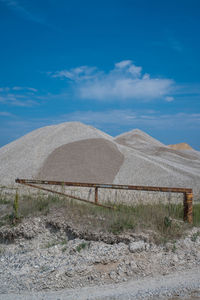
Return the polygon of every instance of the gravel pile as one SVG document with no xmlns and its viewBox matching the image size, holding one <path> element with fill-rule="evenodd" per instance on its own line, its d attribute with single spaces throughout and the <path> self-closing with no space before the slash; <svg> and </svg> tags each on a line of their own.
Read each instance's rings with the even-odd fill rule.
<svg viewBox="0 0 200 300">
<path fill-rule="evenodd" d="M 90 126 L 87 126 L 78 122 L 71 122 L 67 123 L 63 123 L 58 125 L 49 126 L 45 127 L 35 130 L 19 139 L 5 146 L 0 149 L 0 185 L 9 184 L 14 184 L 16 178 L 31 178 L 36 176 L 39 170 L 42 166 L 45 160 L 55 149 L 65 144 L 90 138 L 102 138 L 112 141 L 112 137 Z"/>
<path fill-rule="evenodd" d="M 124 162 L 115 178 L 114 183 L 123 183 L 139 185 L 166 186 L 173 187 L 189 187 L 193 188 L 195 199 L 199 200 L 200 188 L 200 152 L 193 150 L 176 150 L 166 146 L 140 130 L 137 129 L 121 135 L 115 138 L 115 141 L 120 144 L 122 148 L 120 148 L 125 157 Z"/>
<path fill-rule="evenodd" d="M 199 199 L 200 187 L 200 152 L 192 150 L 176 150 L 164 145 L 147 134 L 137 129 L 114 138 L 92 127 L 76 122 L 71 122 L 58 125 L 44 127 L 34 131 L 19 139 L 5 146 L 0 149 L 0 185 L 13 184 L 16 178 L 33 178 L 48 179 L 66 181 L 77 181 L 125 184 L 162 186 L 181 187 L 191 187 L 194 191 L 195 199 Z"/>
<path fill-rule="evenodd" d="M 168 145 L 170 148 L 178 150 L 194 150 L 191 146 L 186 143 L 180 143 L 178 144 Z"/>
<path fill-rule="evenodd" d="M 129 237 L 129 241 L 111 244 L 100 241 L 87 240 L 68 235 L 65 225 L 57 229 L 52 225 L 51 216 L 38 217 L 25 219 L 16 232 L 16 228 L 1 228 L 0 235 L 7 235 L 10 230 L 10 240 L 0 245 L 0 299 L 13 299 L 15 294 L 30 293 L 22 298 L 18 295 L 15 299 L 28 299 L 31 294 L 40 299 L 66 299 L 66 291 L 70 299 L 148 299 L 161 294 L 169 296 L 178 291 L 184 294 L 190 290 L 200 286 L 200 234 L 195 227 L 182 239 L 172 243 L 168 243 L 164 246 L 155 245 L 147 233 Z M 45 294 L 44 290 L 60 290 L 66 288 L 73 290 L 54 292 Z M 190 275 L 192 280 L 186 279 L 188 269 L 194 270 Z M 179 272 L 175 282 L 170 274 Z M 185 271 L 186 277 L 180 277 Z M 104 287 L 105 284 L 113 285 Z M 34 292 L 44 291 L 39 294 Z M 165 278 L 169 278 L 168 284 Z M 29 237 L 26 232 L 30 232 Z M 164 278 L 158 276 L 165 276 Z M 118 286 L 112 284 L 119 284 Z"/>
</svg>

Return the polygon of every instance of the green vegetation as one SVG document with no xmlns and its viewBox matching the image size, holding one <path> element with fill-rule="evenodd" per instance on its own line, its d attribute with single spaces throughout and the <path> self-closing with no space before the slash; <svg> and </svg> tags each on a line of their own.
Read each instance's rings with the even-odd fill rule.
<svg viewBox="0 0 200 300">
<path fill-rule="evenodd" d="M 48 242 L 45 246 L 45 248 L 50 248 L 56 245 L 61 245 L 66 246 L 67 242 L 67 240 L 66 239 L 63 239 L 59 240 L 55 240 Z"/>
<path fill-rule="evenodd" d="M 164 242 L 170 239 L 175 239 L 180 237 L 187 226 L 190 226 L 187 224 L 182 222 L 183 214 L 183 209 L 182 205 L 178 205 L 172 204 L 168 205 L 160 203 L 155 205 L 149 204 L 139 204 L 134 206 L 130 206 L 122 205 L 118 206 L 116 210 L 112 211 L 103 212 L 104 218 L 104 223 L 108 230 L 114 234 L 118 234 L 128 230 L 138 232 L 146 230 L 150 230 L 155 232 L 154 238 L 156 242 Z"/>
<path fill-rule="evenodd" d="M 19 195 L 17 191 L 16 193 L 13 205 L 13 209 L 14 217 L 15 219 L 19 219 Z"/>
<path fill-rule="evenodd" d="M 86 248 L 87 244 L 88 243 L 83 242 L 76 247 L 76 251 L 79 252 L 84 249 Z"/>
<path fill-rule="evenodd" d="M 45 248 L 50 248 L 58 244 L 58 241 L 50 241 L 52 242 L 48 242 L 45 246 Z"/>
<path fill-rule="evenodd" d="M 197 203 L 193 205 L 193 225 L 196 226 L 200 226 L 200 203 Z"/>
<path fill-rule="evenodd" d="M 0 247 L 0 255 L 2 255 L 3 254 L 5 250 L 4 249 Z"/>
<path fill-rule="evenodd" d="M 198 231 L 192 235 L 191 240 L 191 241 L 196 242 L 197 239 L 200 235 L 200 231 Z"/>
<path fill-rule="evenodd" d="M 56 210 L 60 211 L 70 223 L 80 227 L 89 232 L 90 231 L 110 233 L 116 235 L 121 234 L 124 232 L 134 232 L 151 231 L 153 240 L 158 243 L 164 243 L 169 240 L 175 240 L 183 235 L 185 229 L 193 227 L 190 224 L 183 222 L 183 207 L 182 203 L 178 204 L 170 203 L 165 203 L 160 202 L 156 204 L 149 203 L 132 205 L 118 204 L 115 203 L 115 209 L 109 209 L 79 202 L 65 197 L 61 197 L 53 195 L 41 193 L 37 193 L 24 195 L 16 194 L 6 198 L 5 195 L 0 194 L 0 227 L 7 224 L 16 225 L 16 221 L 29 216 L 45 215 L 52 213 Z M 193 204 L 193 214 L 194 226 L 200 226 L 200 203 Z M 81 244 L 77 248 L 78 253 L 87 246 Z M 67 243 L 64 239 L 63 241 L 57 242 L 63 245 Z M 194 235 L 193 240 L 198 238 Z M 47 245 L 48 248 L 54 245 Z M 111 203 L 106 203 L 109 205 L 114 205 Z"/>
<path fill-rule="evenodd" d="M 177 249 L 176 245 L 176 241 L 174 241 L 173 245 L 172 252 L 175 253 Z"/>
<path fill-rule="evenodd" d="M 10 203 L 11 202 L 3 197 L 1 198 L 0 199 L 0 205 L 6 205 Z"/>
<path fill-rule="evenodd" d="M 67 248 L 66 246 L 62 248 L 62 252 L 64 252 L 68 249 Z"/>
<path fill-rule="evenodd" d="M 64 240 L 61 240 L 60 244 L 62 245 L 66 245 L 67 244 L 67 240 L 66 239 L 62 239 Z"/>
</svg>

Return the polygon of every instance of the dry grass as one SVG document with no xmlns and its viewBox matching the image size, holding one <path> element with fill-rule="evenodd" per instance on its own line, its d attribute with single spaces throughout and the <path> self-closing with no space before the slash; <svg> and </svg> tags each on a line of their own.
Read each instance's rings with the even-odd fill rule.
<svg viewBox="0 0 200 300">
<path fill-rule="evenodd" d="M 115 204 L 115 209 L 111 210 L 83 203 L 71 199 L 39 193 L 33 194 L 21 195 L 19 198 L 18 209 L 17 214 L 19 219 L 30 216 L 45 215 L 57 209 L 62 208 L 63 212 L 66 217 L 66 219 L 79 225 L 86 230 L 92 230 L 116 234 L 120 234 L 124 232 L 140 232 L 150 230 L 154 233 L 154 240 L 159 243 L 180 238 L 186 229 L 192 226 L 183 222 L 183 204 L 165 203 L 159 202 L 156 204 L 144 203 L 133 205 L 126 205 L 121 203 Z M 0 194 L 0 225 L 13 224 L 13 216 L 16 215 L 16 207 L 13 208 L 13 204 L 16 199 L 15 194 L 10 197 Z M 193 205 L 193 210 L 194 226 L 200 226 L 200 203 L 198 203 Z M 109 205 L 113 205 L 112 203 L 108 203 Z"/>
</svg>

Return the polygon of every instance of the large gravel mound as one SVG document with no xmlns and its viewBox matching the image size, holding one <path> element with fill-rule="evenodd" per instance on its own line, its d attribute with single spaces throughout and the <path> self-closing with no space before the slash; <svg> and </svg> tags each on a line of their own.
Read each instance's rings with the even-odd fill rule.
<svg viewBox="0 0 200 300">
<path fill-rule="evenodd" d="M 112 141 L 112 137 L 90 126 L 87 126 L 81 123 L 77 122 L 69 122 L 56 125 L 48 126 L 35 130 L 26 135 L 19 139 L 5 146 L 0 149 L 0 185 L 9 184 L 14 184 L 16 178 L 31 178 L 36 176 L 39 170 L 43 164 L 45 160 L 54 150 L 60 146 L 76 141 L 92 138 L 102 138 L 107 139 Z"/>
<path fill-rule="evenodd" d="M 101 138 L 97 139 L 87 139 L 71 143 L 66 144 L 55 149 L 48 157 L 45 161 L 37 177 L 41 179 L 68 181 L 87 182 L 112 183 L 122 163 L 123 163 L 124 157 L 117 147 L 114 143 L 108 140 Z"/>
</svg>

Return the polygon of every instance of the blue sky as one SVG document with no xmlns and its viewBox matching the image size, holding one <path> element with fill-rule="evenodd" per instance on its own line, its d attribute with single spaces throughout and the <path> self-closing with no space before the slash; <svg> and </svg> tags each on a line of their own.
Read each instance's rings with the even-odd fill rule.
<svg viewBox="0 0 200 300">
<path fill-rule="evenodd" d="M 166 1 L 146 0 L 84 0 L 50 0 L 46 1 L 30 0 L 0 0 L 0 147 L 37 128 L 47 125 L 70 121 L 80 121 L 98 128 L 114 136 L 126 131 L 138 128 L 148 133 L 165 144 L 187 142 L 196 149 L 200 151 L 200 0 L 170 0 Z"/>
</svg>

